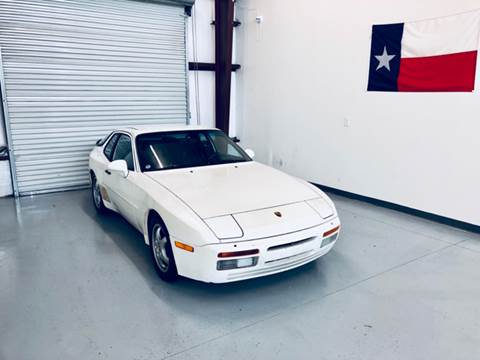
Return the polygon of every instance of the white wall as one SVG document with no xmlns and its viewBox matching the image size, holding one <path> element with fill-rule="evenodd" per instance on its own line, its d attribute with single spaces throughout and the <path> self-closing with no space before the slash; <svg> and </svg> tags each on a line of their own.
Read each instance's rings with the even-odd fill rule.
<svg viewBox="0 0 480 360">
<path fill-rule="evenodd" d="M 3 114 L 0 107 L 0 146 L 3 146 L 7 144 L 6 139 L 5 127 L 5 123 L 3 118 Z"/>
<path fill-rule="evenodd" d="M 188 19 L 187 26 L 187 49 L 189 61 L 215 63 L 215 28 L 210 24 L 214 17 L 214 0 L 197 0 L 192 10 L 192 16 Z M 214 126 L 215 122 L 214 114 L 215 84 L 215 73 L 208 71 L 189 71 L 189 100 L 191 115 L 191 123 L 209 126 Z M 196 58 L 195 55 L 194 39 L 196 43 Z M 196 28 L 196 36 L 193 35 Z"/>
<path fill-rule="evenodd" d="M 8 196 L 12 194 L 13 192 L 10 173 L 9 162 L 4 160 L 0 162 L 0 197 Z M 4 125 L 3 115 L 0 110 L 0 146 L 6 145 L 6 137 Z"/>
<path fill-rule="evenodd" d="M 399 22 L 452 14 L 480 7 L 480 1 L 468 0 L 447 1 L 429 0 L 386 1 L 382 0 L 359 1 L 355 0 L 332 1 L 306 0 L 240 0 L 237 13 L 244 24 L 238 33 L 237 53 L 243 69 L 238 75 L 238 133 L 244 145 L 254 148 L 259 160 L 311 181 L 329 186 L 480 225 L 480 135 L 480 95 L 478 89 L 473 93 L 382 93 L 366 92 L 372 24 Z M 262 15 L 265 21 L 259 25 L 254 20 L 256 15 Z M 480 89 L 479 70 L 475 86 Z"/>
</svg>

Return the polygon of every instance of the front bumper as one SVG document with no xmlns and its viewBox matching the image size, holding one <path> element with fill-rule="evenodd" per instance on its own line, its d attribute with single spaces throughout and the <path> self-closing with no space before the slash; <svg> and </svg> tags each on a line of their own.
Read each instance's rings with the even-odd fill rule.
<svg viewBox="0 0 480 360">
<path fill-rule="evenodd" d="M 207 245 L 195 248 L 193 253 L 187 252 L 177 248 L 173 247 L 178 273 L 183 276 L 204 282 L 219 283 L 230 282 L 253 278 L 277 273 L 298 267 L 315 260 L 329 252 L 334 245 L 336 240 L 327 245 L 322 247 L 323 233 L 340 225 L 340 220 L 336 217 L 327 222 L 312 228 L 278 236 L 260 239 Z M 258 259 L 256 266 L 227 270 L 217 270 L 218 253 L 223 252 L 234 252 L 259 248 Z M 239 258 L 247 258 L 253 255 L 236 257 Z"/>
</svg>

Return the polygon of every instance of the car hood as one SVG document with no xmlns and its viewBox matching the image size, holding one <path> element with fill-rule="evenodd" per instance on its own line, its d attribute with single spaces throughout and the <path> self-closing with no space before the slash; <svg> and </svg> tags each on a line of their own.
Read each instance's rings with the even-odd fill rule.
<svg viewBox="0 0 480 360">
<path fill-rule="evenodd" d="M 309 200 L 320 197 L 317 193 L 293 177 L 260 163 L 250 161 L 243 163 L 216 165 L 193 168 L 151 172 L 145 174 L 172 192 L 184 202 L 203 219 L 225 215 L 241 213 Z"/>
</svg>

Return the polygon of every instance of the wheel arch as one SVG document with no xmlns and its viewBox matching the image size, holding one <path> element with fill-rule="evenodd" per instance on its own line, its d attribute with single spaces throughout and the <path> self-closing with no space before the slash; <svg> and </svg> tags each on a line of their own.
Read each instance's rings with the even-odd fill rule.
<svg viewBox="0 0 480 360">
<path fill-rule="evenodd" d="M 92 182 L 93 184 L 93 180 L 94 176 L 96 179 L 96 175 L 93 169 L 90 169 L 89 172 L 91 184 Z"/>
<path fill-rule="evenodd" d="M 146 229 L 147 230 L 143 232 L 144 234 L 144 240 L 146 244 L 146 245 L 150 245 L 150 231 L 151 223 L 154 219 L 158 219 L 162 224 L 169 237 L 168 227 L 162 217 L 156 209 L 150 208 L 151 209 L 147 210 L 145 215 L 144 222 L 144 229 Z"/>
</svg>

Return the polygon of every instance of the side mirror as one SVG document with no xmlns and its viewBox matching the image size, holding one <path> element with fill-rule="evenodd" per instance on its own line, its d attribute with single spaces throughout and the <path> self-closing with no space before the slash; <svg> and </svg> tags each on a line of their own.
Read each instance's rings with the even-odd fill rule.
<svg viewBox="0 0 480 360">
<path fill-rule="evenodd" d="M 96 146 L 101 146 L 102 144 L 102 140 L 104 139 L 98 139 L 96 142 Z"/>
<path fill-rule="evenodd" d="M 124 160 L 115 160 L 108 164 L 108 171 L 109 169 L 112 173 L 116 173 L 119 174 L 125 178 L 127 177 L 128 173 L 128 169 L 127 162 Z"/>
<path fill-rule="evenodd" d="M 251 149 L 245 149 L 245 152 L 252 160 L 255 156 L 255 152 Z"/>
</svg>

